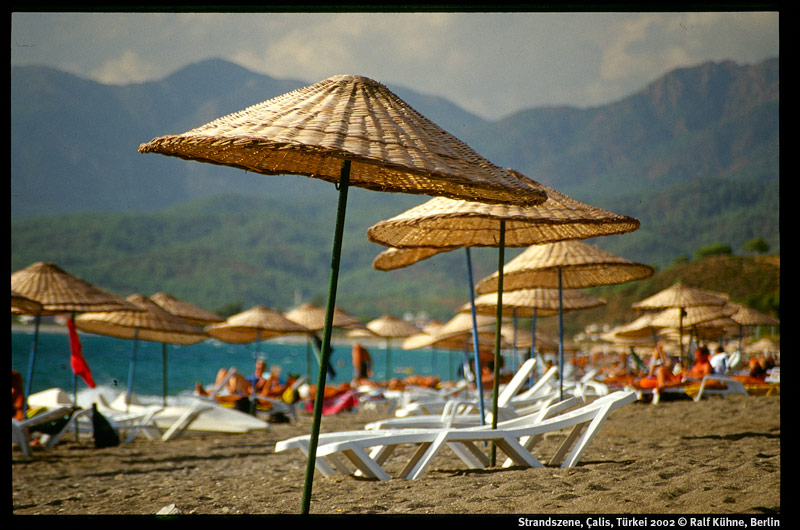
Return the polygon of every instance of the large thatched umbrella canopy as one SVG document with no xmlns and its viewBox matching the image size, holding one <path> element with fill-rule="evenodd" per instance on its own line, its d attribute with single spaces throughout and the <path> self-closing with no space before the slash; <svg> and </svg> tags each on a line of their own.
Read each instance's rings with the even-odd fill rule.
<svg viewBox="0 0 800 530">
<path fill-rule="evenodd" d="M 339 183 L 341 160 L 351 160 L 348 184 L 378 191 L 434 195 L 481 201 L 538 204 L 546 199 L 545 192 L 531 188 L 514 175 L 495 165 L 419 113 L 383 85 L 366 77 L 353 75 L 336 75 L 322 81 L 273 98 L 184 133 L 162 136 L 140 146 L 139 150 L 234 167 L 266 175 L 297 174 Z"/>
<path fill-rule="evenodd" d="M 35 262 L 29 266 L 11 274 L 11 292 L 39 302 L 40 307 L 31 312 L 14 305 L 12 295 L 12 312 L 21 312 L 35 315 L 34 341 L 32 346 L 27 375 L 25 395 L 29 395 L 32 387 L 33 374 L 38 343 L 38 333 L 41 315 L 48 315 L 89 311 L 111 311 L 123 309 L 137 311 L 141 309 L 126 300 L 69 273 L 53 263 Z M 75 383 L 77 389 L 77 377 Z"/>
<path fill-rule="evenodd" d="M 163 136 L 140 146 L 138 150 L 234 167 L 267 175 L 299 174 L 338 184 L 339 196 L 331 263 L 331 277 L 322 350 L 318 388 L 324 388 L 330 353 L 330 338 L 349 185 L 380 191 L 423 194 L 486 202 L 506 202 L 530 205 L 544 202 L 547 194 L 490 162 L 416 111 L 381 84 L 362 76 L 339 75 L 271 99 L 182 134 Z M 315 403 L 307 466 L 302 513 L 308 513 L 321 417 L 323 393 L 319 391 Z"/>
<path fill-rule="evenodd" d="M 523 206 L 512 204 L 492 204 L 464 201 L 437 197 L 369 228 L 367 234 L 368 240 L 390 247 L 403 249 L 407 248 L 424 247 L 442 250 L 460 247 L 498 247 L 500 224 L 504 223 L 505 247 L 520 247 L 569 239 L 580 239 L 631 232 L 638 229 L 640 222 L 636 219 L 621 215 L 582 203 L 553 189 L 538 183 L 513 170 L 508 170 L 524 180 L 547 191 L 547 199 L 544 203 L 532 206 Z"/>
<path fill-rule="evenodd" d="M 196 344 L 209 338 L 202 330 L 183 319 L 167 311 L 150 299 L 140 294 L 133 294 L 125 299 L 141 310 L 136 311 L 132 310 L 120 310 L 108 312 L 89 312 L 79 315 L 75 320 L 76 327 L 82 331 L 125 339 L 134 340 L 130 363 L 128 383 L 125 402 L 129 405 L 133 390 L 136 357 L 138 341 L 143 340 L 165 344 L 186 345 Z M 163 365 L 163 403 L 166 404 L 166 351 L 164 348 Z"/>
</svg>

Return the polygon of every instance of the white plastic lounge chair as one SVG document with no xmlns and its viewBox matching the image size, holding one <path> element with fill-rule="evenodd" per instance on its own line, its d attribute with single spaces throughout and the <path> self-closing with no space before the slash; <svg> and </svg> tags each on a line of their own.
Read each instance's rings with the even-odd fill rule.
<svg viewBox="0 0 800 530">
<path fill-rule="evenodd" d="M 700 401 L 704 395 L 712 394 L 714 395 L 741 394 L 748 395 L 748 392 L 744 384 L 737 380 L 726 376 L 713 374 L 702 377 L 700 388 L 693 401 Z M 708 381 L 717 381 L 722 382 L 725 386 L 725 388 L 712 387 L 707 388 L 706 386 Z"/>
<path fill-rule="evenodd" d="M 75 407 L 65 406 L 43 412 L 32 417 L 21 421 L 12 418 L 12 444 L 16 443 L 19 445 L 23 455 L 27 458 L 31 458 L 31 444 L 30 429 L 36 426 L 51 422 L 69 415 L 73 418 Z"/>
<path fill-rule="evenodd" d="M 381 466 L 396 447 L 407 444 L 416 445 L 417 449 L 399 474 L 400 478 L 415 479 L 422 475 L 443 446 L 448 445 L 469 468 L 485 468 L 490 461 L 478 446 L 483 442 L 494 442 L 517 466 L 542 467 L 541 463 L 530 451 L 534 444 L 546 434 L 568 428 L 573 430 L 550 461 L 554 463 L 564 458 L 561 467 L 572 467 L 577 463 L 599 428 L 612 411 L 637 399 L 634 392 L 619 391 L 599 398 L 578 408 L 538 422 L 534 417 L 529 416 L 503 422 L 496 429 L 486 426 L 458 429 L 401 429 L 386 431 L 352 431 L 320 435 L 316 461 L 318 470 L 326 475 L 338 472 L 348 472 L 344 462 L 348 459 L 364 476 L 386 480 L 392 478 Z M 276 452 L 297 448 L 307 454 L 309 439 L 305 436 L 276 443 Z"/>
<path fill-rule="evenodd" d="M 531 399 L 538 399 L 538 392 L 547 385 L 547 380 L 554 376 L 557 370 L 550 370 L 530 389 L 520 393 L 522 387 L 529 378 L 536 364 L 536 359 L 528 359 L 519 368 L 510 382 L 506 384 L 498 396 L 498 408 L 504 408 L 509 406 L 512 400 L 520 404 L 529 404 Z M 455 412 L 459 414 L 473 413 L 479 409 L 478 399 L 440 399 L 421 400 L 407 404 L 396 411 L 395 416 L 400 417 L 406 417 L 416 414 L 428 415 L 444 413 L 447 406 L 460 408 Z M 490 401 L 484 405 L 490 405 Z"/>
</svg>

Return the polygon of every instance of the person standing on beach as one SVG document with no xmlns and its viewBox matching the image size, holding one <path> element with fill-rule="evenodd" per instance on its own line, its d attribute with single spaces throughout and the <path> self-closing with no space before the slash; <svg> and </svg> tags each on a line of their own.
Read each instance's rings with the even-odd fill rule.
<svg viewBox="0 0 800 530">
<path fill-rule="evenodd" d="M 354 342 L 352 349 L 352 359 L 354 371 L 354 380 L 368 379 L 371 375 L 372 371 L 372 359 L 367 349 L 362 346 L 359 342 Z"/>
</svg>

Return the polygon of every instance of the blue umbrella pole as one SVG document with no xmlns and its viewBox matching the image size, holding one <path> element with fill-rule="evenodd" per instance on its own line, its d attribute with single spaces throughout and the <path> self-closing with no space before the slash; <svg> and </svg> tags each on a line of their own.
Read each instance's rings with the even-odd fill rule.
<svg viewBox="0 0 800 530">
<path fill-rule="evenodd" d="M 465 247 L 466 255 L 470 302 L 472 325 L 473 348 L 474 356 L 476 382 L 478 393 L 480 419 L 481 425 L 485 425 L 485 411 L 482 380 L 480 376 L 480 366 L 479 345 L 475 299 L 471 255 L 469 247 Z"/>
<path fill-rule="evenodd" d="M 31 393 L 32 387 L 32 381 L 36 355 L 38 347 L 38 339 L 41 316 L 41 314 L 37 312 L 35 320 L 34 336 L 28 365 L 26 386 L 25 393 L 24 411 L 27 413 L 28 407 L 27 400 Z"/>
<path fill-rule="evenodd" d="M 338 189 L 339 193 L 330 272 L 329 287 L 318 376 L 318 381 L 314 406 L 312 426 L 310 437 L 304 489 L 302 501 L 302 514 L 309 514 L 316 457 L 319 435 L 326 379 L 331 352 L 331 339 L 338 281 L 342 242 L 346 213 L 346 208 L 349 185 L 350 171 L 350 161 L 345 159 L 342 163 Z"/>
<path fill-rule="evenodd" d="M 126 408 L 126 412 L 128 411 L 128 407 L 130 403 L 131 398 L 133 389 L 136 358 L 137 351 L 138 345 L 138 330 L 135 330 L 134 335 L 134 342 L 131 357 L 129 371 L 128 383 L 125 402 Z"/>
<path fill-rule="evenodd" d="M 505 220 L 500 220 L 500 232 L 498 254 L 498 286 L 495 333 L 494 371 L 493 376 L 492 419 L 492 429 L 496 429 L 498 420 L 498 407 L 500 360 L 501 330 L 502 322 L 504 277 L 505 229 Z M 494 467 L 496 460 L 496 446 L 492 444 L 490 455 L 490 466 Z"/>
<path fill-rule="evenodd" d="M 167 395 L 168 391 L 167 386 L 167 343 L 162 343 L 162 394 L 163 398 L 162 403 L 165 408 L 167 404 Z"/>
</svg>

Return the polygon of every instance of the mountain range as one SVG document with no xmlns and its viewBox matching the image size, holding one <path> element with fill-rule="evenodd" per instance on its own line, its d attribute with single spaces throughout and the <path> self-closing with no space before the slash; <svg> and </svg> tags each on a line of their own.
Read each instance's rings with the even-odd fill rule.
<svg viewBox="0 0 800 530">
<path fill-rule="evenodd" d="M 11 168 L 12 272 L 37 260 L 50 261 L 117 292 L 168 290 L 213 308 L 236 299 L 286 308 L 298 299 L 318 294 L 326 282 L 330 225 L 335 214 L 335 190 L 331 184 L 295 176 L 266 177 L 229 168 L 137 153 L 138 145 L 154 137 L 184 131 L 304 85 L 306 81 L 274 79 L 219 59 L 189 65 L 158 81 L 118 86 L 104 85 L 45 67 L 28 66 L 11 68 Z M 584 202 L 639 219 L 642 227 L 631 234 L 599 238 L 591 242 L 629 259 L 662 267 L 707 245 L 725 243 L 737 252 L 743 243 L 758 237 L 768 242 L 771 253 L 779 253 L 779 62 L 777 58 L 751 65 L 711 62 L 667 72 L 638 92 L 596 108 L 552 107 L 523 110 L 496 121 L 484 120 L 442 97 L 423 94 L 407 87 L 387 85 L 406 102 L 496 164 L 509 167 Z M 464 263 L 451 252 L 409 272 L 376 273 L 369 264 L 381 248 L 366 241 L 365 228 L 428 199 L 422 197 L 352 190 L 342 280 L 352 282 L 352 303 L 359 303 L 363 312 L 383 310 L 386 296 L 417 296 L 431 303 L 458 305 L 463 297 L 462 279 L 448 272 Z M 487 248 L 477 252 L 477 277 L 497 269 Z M 371 284 L 389 290 L 377 294 Z"/>
</svg>

